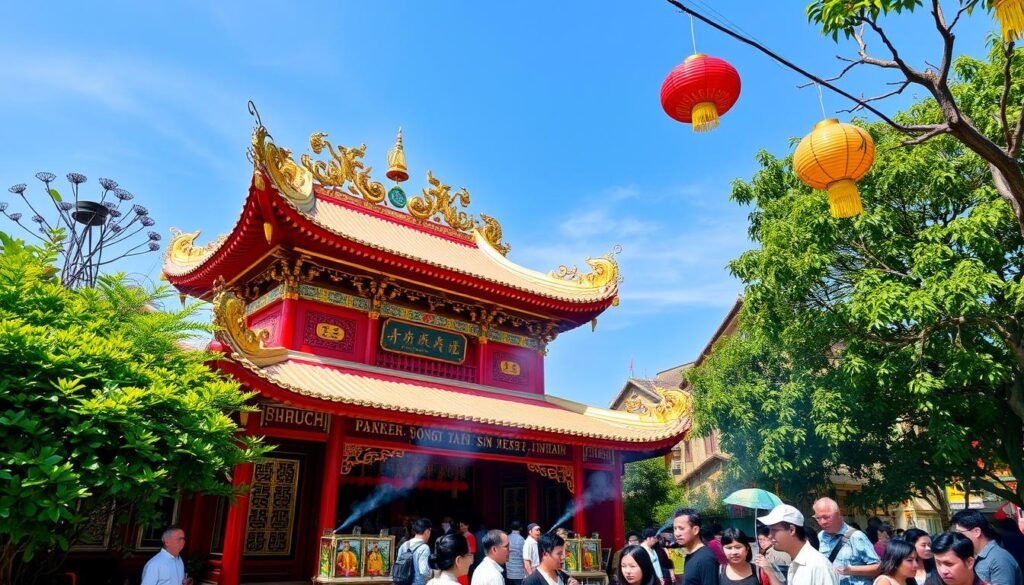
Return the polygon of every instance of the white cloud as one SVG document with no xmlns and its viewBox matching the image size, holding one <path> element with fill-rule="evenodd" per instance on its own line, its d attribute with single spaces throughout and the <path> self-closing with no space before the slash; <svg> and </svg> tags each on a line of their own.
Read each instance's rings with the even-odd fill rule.
<svg viewBox="0 0 1024 585">
<path fill-rule="evenodd" d="M 585 258 L 606 253 L 613 244 L 621 244 L 622 251 L 617 258 L 624 281 L 621 286 L 621 311 L 628 314 L 642 314 L 667 311 L 685 307 L 730 307 L 741 289 L 740 283 L 729 274 L 725 264 L 752 246 L 747 238 L 745 213 L 740 209 L 717 216 L 702 214 L 689 217 L 685 206 L 671 206 L 672 213 L 666 214 L 663 207 L 652 203 L 664 201 L 657 193 L 644 192 L 636 186 L 608 188 L 589 200 L 598 202 L 583 214 L 564 218 L 557 222 L 557 232 L 544 236 L 542 245 L 520 245 L 513 250 L 514 259 L 521 264 L 541 270 L 555 269 L 558 263 L 576 264 L 582 273 L 586 271 Z M 665 190 L 668 194 L 696 193 L 699 187 L 685 186 Z"/>
</svg>

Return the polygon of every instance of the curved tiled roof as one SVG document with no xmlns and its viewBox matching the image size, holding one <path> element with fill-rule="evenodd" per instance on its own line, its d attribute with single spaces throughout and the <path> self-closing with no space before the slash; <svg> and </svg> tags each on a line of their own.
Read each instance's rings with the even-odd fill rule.
<svg viewBox="0 0 1024 585">
<path fill-rule="evenodd" d="M 548 396 L 511 396 L 498 390 L 493 393 L 467 390 L 439 383 L 398 377 L 392 371 L 386 377 L 309 361 L 312 355 L 300 360 L 293 353 L 289 359 L 261 367 L 236 353 L 232 357 L 247 370 L 271 384 L 302 396 L 335 403 L 447 419 L 616 442 L 645 447 L 651 443 L 679 438 L 689 426 L 689 419 L 685 417 L 664 423 L 645 420 L 638 415 L 602 409 Z"/>
</svg>

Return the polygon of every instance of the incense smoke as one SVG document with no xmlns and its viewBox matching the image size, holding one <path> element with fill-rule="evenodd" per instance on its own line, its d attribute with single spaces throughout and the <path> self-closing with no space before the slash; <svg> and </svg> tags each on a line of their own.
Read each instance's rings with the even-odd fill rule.
<svg viewBox="0 0 1024 585">
<path fill-rule="evenodd" d="M 618 495 L 611 482 L 609 474 L 600 472 L 591 474 L 587 481 L 587 485 L 582 497 L 582 501 L 578 509 L 575 500 L 570 501 L 563 515 L 554 523 L 548 532 L 552 532 L 559 526 L 590 506 L 612 500 Z"/>
<path fill-rule="evenodd" d="M 413 467 L 410 473 L 397 482 L 388 481 L 393 478 L 382 477 L 381 481 L 367 499 L 352 505 L 352 511 L 348 518 L 337 527 L 334 532 L 338 533 L 352 525 L 360 518 L 378 508 L 400 499 L 413 489 L 424 474 L 430 459 L 429 457 L 418 457 L 413 460 Z"/>
</svg>

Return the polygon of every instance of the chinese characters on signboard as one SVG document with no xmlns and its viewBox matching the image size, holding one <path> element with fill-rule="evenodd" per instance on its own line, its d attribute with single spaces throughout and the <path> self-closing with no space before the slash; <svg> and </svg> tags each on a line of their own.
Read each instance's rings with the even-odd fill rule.
<svg viewBox="0 0 1024 585">
<path fill-rule="evenodd" d="M 457 364 L 462 364 L 466 356 L 467 338 L 461 334 L 389 319 L 384 322 L 381 331 L 381 347 L 387 351 Z"/>
</svg>

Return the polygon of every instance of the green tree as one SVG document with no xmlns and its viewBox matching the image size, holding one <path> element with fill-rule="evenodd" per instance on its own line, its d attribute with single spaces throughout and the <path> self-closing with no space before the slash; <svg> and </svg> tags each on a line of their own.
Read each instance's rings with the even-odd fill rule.
<svg viewBox="0 0 1024 585">
<path fill-rule="evenodd" d="M 626 531 L 640 531 L 651 526 L 658 527 L 664 524 L 667 518 L 671 517 L 672 511 L 684 503 L 681 490 L 674 485 L 666 467 L 664 459 L 659 457 L 626 464 L 622 488 L 622 492 Z"/>
<path fill-rule="evenodd" d="M 847 472 L 867 482 L 861 496 L 866 503 L 893 503 L 918 494 L 942 509 L 941 487 L 954 479 L 1024 504 L 1024 485 L 1009 486 L 996 471 L 1006 467 L 1018 478 L 1024 477 L 1024 242 L 1014 215 L 992 182 L 991 165 L 954 136 L 939 136 L 907 149 L 904 134 L 885 123 L 866 124 L 878 147 L 875 165 L 860 186 L 868 211 L 852 220 L 836 220 L 827 215 L 824 194 L 810 191 L 794 177 L 790 159 L 760 153 L 761 169 L 750 182 L 735 182 L 732 199 L 751 205 L 750 236 L 761 248 L 747 252 L 729 265 L 746 288 L 740 335 L 717 346 L 722 352 L 692 373 L 699 428 L 720 427 L 724 446 L 737 449 L 758 477 L 779 478 L 789 473 L 819 479 L 821 470 Z M 1002 47 L 996 46 L 986 62 L 961 56 L 956 62 L 950 90 L 965 114 L 990 133 L 1000 131 L 998 96 L 1006 94 L 1017 104 L 1024 98 L 1020 54 L 1008 64 Z M 894 118 L 899 125 L 933 124 L 944 115 L 934 100 L 926 100 Z M 792 436 L 792 445 L 775 447 L 771 441 L 779 427 Z M 756 446 L 758 432 L 767 432 L 768 443 Z M 783 463 L 791 449 L 804 449 Z M 1004 78 L 1015 80 L 1005 91 Z"/>
<path fill-rule="evenodd" d="M 102 277 L 95 288 L 65 290 L 53 265 L 55 249 L 29 247 L 0 233 L 0 445 L 0 583 L 27 583 L 53 572 L 89 521 L 112 514 L 123 519 L 130 509 L 137 520 L 152 519 L 160 499 L 193 492 L 231 494 L 230 472 L 236 464 L 254 461 L 266 451 L 258 440 L 239 436 L 232 414 L 246 409 L 247 396 L 235 383 L 207 367 L 211 354 L 189 348 L 182 343 L 209 327 L 193 319 L 199 306 L 191 304 L 176 312 L 154 309 L 169 293 L 164 288 L 151 292 L 126 284 L 122 277 Z"/>
</svg>

